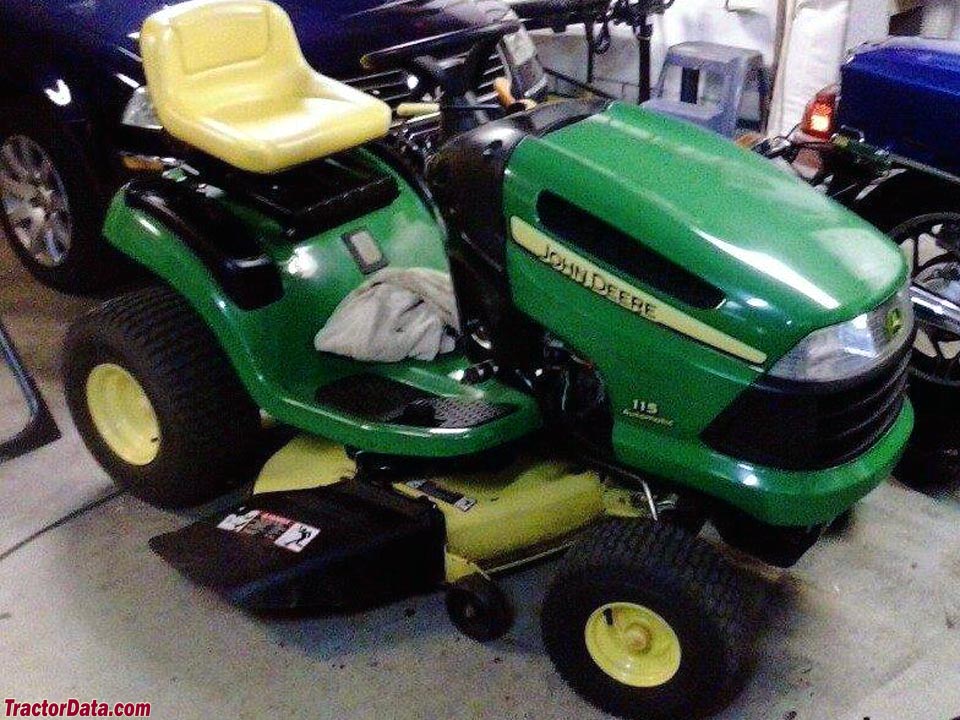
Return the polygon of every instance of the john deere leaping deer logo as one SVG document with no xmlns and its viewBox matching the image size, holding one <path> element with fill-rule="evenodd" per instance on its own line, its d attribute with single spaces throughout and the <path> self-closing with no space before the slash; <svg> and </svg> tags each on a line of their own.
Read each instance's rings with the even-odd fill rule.
<svg viewBox="0 0 960 720">
<path fill-rule="evenodd" d="M 891 340 L 904 328 L 903 312 L 898 308 L 892 308 L 887 314 L 884 323 L 884 331 L 887 339 Z"/>
</svg>

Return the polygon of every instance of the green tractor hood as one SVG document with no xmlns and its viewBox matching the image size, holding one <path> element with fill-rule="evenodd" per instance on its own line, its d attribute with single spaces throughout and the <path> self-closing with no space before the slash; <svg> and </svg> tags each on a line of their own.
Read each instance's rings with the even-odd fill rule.
<svg viewBox="0 0 960 720">
<path fill-rule="evenodd" d="M 644 287 L 665 303 L 776 360 L 810 332 L 852 318 L 876 307 L 905 284 L 909 271 L 898 249 L 872 227 L 769 162 L 708 132 L 628 105 L 615 103 L 601 113 L 538 138 L 525 138 L 511 157 L 506 177 L 505 214 L 540 228 L 577 251 L 575 234 L 542 219 L 542 197 L 546 193 L 611 226 L 666 261 L 713 286 L 722 300 L 714 307 L 692 307 L 663 287 Z M 589 251 L 581 254 L 623 277 L 631 273 Z"/>
</svg>

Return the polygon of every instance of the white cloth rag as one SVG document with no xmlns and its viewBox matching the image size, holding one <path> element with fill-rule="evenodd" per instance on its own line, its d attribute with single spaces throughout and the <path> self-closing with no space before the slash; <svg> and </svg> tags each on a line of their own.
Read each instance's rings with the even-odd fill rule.
<svg viewBox="0 0 960 720">
<path fill-rule="evenodd" d="M 454 349 L 459 327 L 455 296 L 449 274 L 426 268 L 385 269 L 372 275 L 343 299 L 315 338 L 315 346 L 318 351 L 337 354 L 368 362 L 396 362 L 409 357 L 427 361 Z"/>
</svg>

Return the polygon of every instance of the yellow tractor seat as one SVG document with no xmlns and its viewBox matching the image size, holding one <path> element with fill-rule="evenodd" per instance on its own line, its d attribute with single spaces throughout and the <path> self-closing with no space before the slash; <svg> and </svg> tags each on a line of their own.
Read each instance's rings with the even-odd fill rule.
<svg viewBox="0 0 960 720">
<path fill-rule="evenodd" d="M 291 20 L 284 10 L 267 0 L 190 0 L 155 13 L 145 21 L 140 40 L 147 81 L 156 112 L 167 133 L 236 168 L 256 173 L 273 173 L 384 137 L 391 124 L 391 109 L 382 101 L 315 72 L 304 59 Z"/>
</svg>

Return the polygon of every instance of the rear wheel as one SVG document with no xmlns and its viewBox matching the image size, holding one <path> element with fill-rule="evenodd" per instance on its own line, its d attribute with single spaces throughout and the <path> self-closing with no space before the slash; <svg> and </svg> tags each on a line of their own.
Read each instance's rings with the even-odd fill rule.
<svg viewBox="0 0 960 720">
<path fill-rule="evenodd" d="M 545 599 L 542 617 L 543 638 L 549 655 L 562 676 L 583 697 L 601 709 L 626 718 L 693 720 L 718 709 L 729 695 L 747 653 L 745 616 L 733 573 L 712 547 L 675 526 L 638 520 L 610 519 L 588 533 L 565 557 Z"/>
<path fill-rule="evenodd" d="M 259 412 L 247 395 L 214 336 L 184 300 L 166 288 L 147 288 L 105 303 L 77 321 L 68 332 L 64 362 L 65 394 L 76 425 L 90 451 L 121 488 L 140 498 L 163 507 L 181 507 L 203 502 L 252 477 L 259 438 Z"/>
<path fill-rule="evenodd" d="M 29 272 L 46 285 L 62 291 L 75 293 L 97 291 L 114 285 L 132 272 L 130 264 L 104 241 L 101 234 L 107 199 L 98 193 L 99 184 L 89 171 L 84 150 L 45 112 L 32 108 L 29 103 L 19 103 L 14 107 L 7 105 L 0 107 L 0 227 L 12 249 Z"/>
</svg>

